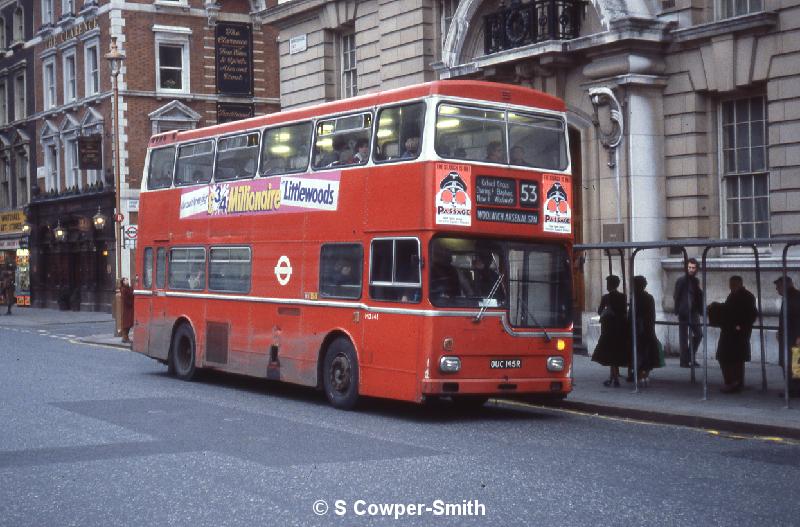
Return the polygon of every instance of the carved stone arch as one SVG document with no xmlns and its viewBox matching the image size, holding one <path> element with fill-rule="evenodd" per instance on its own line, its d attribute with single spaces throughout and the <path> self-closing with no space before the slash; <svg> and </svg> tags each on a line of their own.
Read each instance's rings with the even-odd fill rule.
<svg viewBox="0 0 800 527">
<path fill-rule="evenodd" d="M 445 41 L 442 52 L 442 62 L 448 68 L 452 68 L 460 64 L 468 62 L 475 54 L 475 45 L 483 42 L 483 23 L 478 15 L 482 11 L 489 11 L 497 8 L 496 2 L 484 0 L 461 0 L 453 16 Z M 601 31 L 607 31 L 612 20 L 629 17 L 640 17 L 651 18 L 655 16 L 654 9 L 649 0 L 591 0 L 591 4 L 596 12 L 601 26 Z"/>
<path fill-rule="evenodd" d="M 61 134 L 67 133 L 74 132 L 80 129 L 80 124 L 71 114 L 66 114 L 60 125 L 59 130 Z"/>
<path fill-rule="evenodd" d="M 80 122 L 81 128 L 84 129 L 98 126 L 104 124 L 104 119 L 102 115 L 93 108 L 89 107 L 86 111 L 83 117 Z"/>
<path fill-rule="evenodd" d="M 153 134 L 171 130 L 187 130 L 197 128 L 198 124 L 202 116 L 183 103 L 177 100 L 173 100 L 152 112 L 147 115 L 151 121 Z"/>
<path fill-rule="evenodd" d="M 47 139 L 53 138 L 57 138 L 59 134 L 59 129 L 50 119 L 45 119 L 39 136 L 40 142 Z"/>
</svg>

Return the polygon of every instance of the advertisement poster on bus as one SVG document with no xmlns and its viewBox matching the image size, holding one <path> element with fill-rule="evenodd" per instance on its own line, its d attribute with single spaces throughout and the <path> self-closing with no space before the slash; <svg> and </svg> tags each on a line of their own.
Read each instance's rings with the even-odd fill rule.
<svg viewBox="0 0 800 527">
<path fill-rule="evenodd" d="M 471 174 L 471 166 L 463 164 L 451 163 L 436 163 L 435 173 L 438 186 L 435 199 L 436 215 L 436 225 L 446 225 L 471 226 L 472 203 L 470 196 Z"/>
<path fill-rule="evenodd" d="M 543 211 L 544 215 L 543 230 L 546 232 L 568 234 L 572 232 L 572 213 L 570 205 L 571 183 L 569 176 L 550 174 L 543 174 L 542 179 L 542 188 L 545 193 Z"/>
<path fill-rule="evenodd" d="M 216 216 L 244 215 L 317 211 L 335 211 L 338 207 L 340 172 L 317 174 L 315 178 L 283 176 L 236 182 L 216 183 L 196 189 L 187 189 L 181 194 L 180 218 L 201 218 L 209 215 Z"/>
</svg>

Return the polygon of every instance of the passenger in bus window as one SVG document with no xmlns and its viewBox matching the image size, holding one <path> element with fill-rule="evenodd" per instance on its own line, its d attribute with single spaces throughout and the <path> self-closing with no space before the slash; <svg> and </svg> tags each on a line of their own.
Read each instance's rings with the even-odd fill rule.
<svg viewBox="0 0 800 527">
<path fill-rule="evenodd" d="M 525 159 L 525 151 L 522 146 L 516 145 L 511 149 L 510 156 L 510 160 L 511 164 L 520 165 L 529 165 Z"/>
<path fill-rule="evenodd" d="M 350 163 L 357 164 L 363 164 L 367 162 L 369 157 L 369 140 L 366 138 L 361 138 L 357 140 L 355 147 L 356 147 L 356 152 L 350 161 Z"/>
<path fill-rule="evenodd" d="M 198 268 L 189 276 L 188 280 L 188 284 L 190 289 L 202 289 L 204 286 L 204 274 L 202 268 Z"/>
<path fill-rule="evenodd" d="M 415 158 L 419 155 L 420 141 L 419 137 L 414 136 L 407 138 L 404 144 L 404 151 L 402 155 L 401 154 L 401 159 L 411 159 Z"/>
<path fill-rule="evenodd" d="M 485 160 L 489 162 L 502 163 L 504 159 L 502 148 L 502 143 L 499 141 L 492 141 L 487 146 L 487 154 Z"/>
</svg>

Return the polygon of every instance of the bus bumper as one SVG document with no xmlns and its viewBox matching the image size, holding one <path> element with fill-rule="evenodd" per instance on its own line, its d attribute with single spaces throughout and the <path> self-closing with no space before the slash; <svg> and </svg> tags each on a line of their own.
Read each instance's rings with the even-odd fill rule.
<svg viewBox="0 0 800 527">
<path fill-rule="evenodd" d="M 567 378 L 519 379 L 510 378 L 506 380 L 490 379 L 426 379 L 422 381 L 422 392 L 423 396 L 440 395 L 472 395 L 477 394 L 501 396 L 506 395 L 547 394 L 568 394 L 572 389 L 572 380 Z"/>
</svg>

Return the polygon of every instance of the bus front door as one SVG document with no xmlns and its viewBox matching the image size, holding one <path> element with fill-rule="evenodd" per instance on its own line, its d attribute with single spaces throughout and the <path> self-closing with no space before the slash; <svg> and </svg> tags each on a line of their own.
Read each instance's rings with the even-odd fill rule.
<svg viewBox="0 0 800 527">
<path fill-rule="evenodd" d="M 169 352 L 171 333 L 171 324 L 167 317 L 168 307 L 166 294 L 167 274 L 167 251 L 165 247 L 156 247 L 155 277 L 154 286 L 150 301 L 148 352 L 149 356 L 163 360 L 167 360 Z"/>
</svg>

